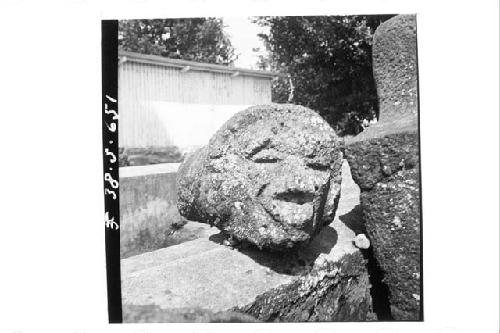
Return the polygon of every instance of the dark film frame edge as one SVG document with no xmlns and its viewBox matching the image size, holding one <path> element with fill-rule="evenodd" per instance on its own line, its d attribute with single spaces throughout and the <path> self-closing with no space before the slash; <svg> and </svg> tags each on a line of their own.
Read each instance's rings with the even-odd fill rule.
<svg viewBox="0 0 500 333">
<path fill-rule="evenodd" d="M 119 154 L 118 147 L 118 120 L 116 115 L 118 110 L 118 20 L 101 20 L 102 81 L 102 124 L 104 195 L 105 205 L 105 237 L 108 314 L 109 323 L 122 323 L 121 283 L 120 260 L 120 238 L 119 227 L 120 223 L 119 204 L 119 194 L 118 181 L 119 177 L 118 158 Z M 115 110 L 114 115 L 110 110 Z"/>
</svg>

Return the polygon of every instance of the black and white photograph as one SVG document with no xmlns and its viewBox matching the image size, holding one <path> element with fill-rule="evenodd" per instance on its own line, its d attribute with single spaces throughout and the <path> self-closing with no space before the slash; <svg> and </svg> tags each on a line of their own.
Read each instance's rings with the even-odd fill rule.
<svg viewBox="0 0 500 333">
<path fill-rule="evenodd" d="M 494 333 L 500 330 L 500 3 L 496 0 L 471 1 L 381 0 L 182 0 L 5 0 L 0 2 L 0 68 L 1 152 L 0 333 L 165 333 L 361 333 Z"/>
<path fill-rule="evenodd" d="M 296 322 L 423 321 L 422 276 L 422 242 L 417 41 L 417 14 L 393 15 L 212 17 L 118 20 L 118 132 L 121 301 L 123 322 Z"/>
</svg>

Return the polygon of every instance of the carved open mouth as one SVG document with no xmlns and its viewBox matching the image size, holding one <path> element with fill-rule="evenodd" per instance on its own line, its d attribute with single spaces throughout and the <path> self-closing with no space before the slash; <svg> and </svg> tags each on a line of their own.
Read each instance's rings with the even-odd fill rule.
<svg viewBox="0 0 500 333">
<path fill-rule="evenodd" d="M 290 190 L 290 191 L 283 192 L 276 194 L 274 198 L 277 200 L 282 201 L 294 203 L 300 205 L 301 205 L 312 202 L 314 199 L 316 195 L 315 193 L 307 191 L 294 190 Z"/>
</svg>

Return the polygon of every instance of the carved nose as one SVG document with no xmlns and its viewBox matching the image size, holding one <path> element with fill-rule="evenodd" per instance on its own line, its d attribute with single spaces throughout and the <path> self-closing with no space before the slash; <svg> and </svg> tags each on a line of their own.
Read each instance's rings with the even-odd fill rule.
<svg viewBox="0 0 500 333">
<path fill-rule="evenodd" d="M 316 195 L 315 193 L 307 191 L 297 190 L 289 190 L 289 191 L 278 193 L 275 195 L 275 199 L 281 201 L 293 203 L 300 205 L 302 205 L 306 203 L 309 203 L 313 201 Z"/>
</svg>

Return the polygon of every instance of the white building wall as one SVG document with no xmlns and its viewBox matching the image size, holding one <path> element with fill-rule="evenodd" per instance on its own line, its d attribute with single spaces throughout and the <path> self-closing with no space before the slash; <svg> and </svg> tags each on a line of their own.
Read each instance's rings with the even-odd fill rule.
<svg viewBox="0 0 500 333">
<path fill-rule="evenodd" d="M 271 79 L 241 75 L 233 77 L 229 74 L 197 71 L 182 72 L 177 68 L 128 61 L 119 65 L 118 95 L 120 120 L 119 125 L 119 147 L 160 147 L 168 145 L 177 145 L 182 149 L 188 147 L 204 145 L 215 131 L 228 119 L 235 113 L 252 105 L 271 103 Z"/>
</svg>

